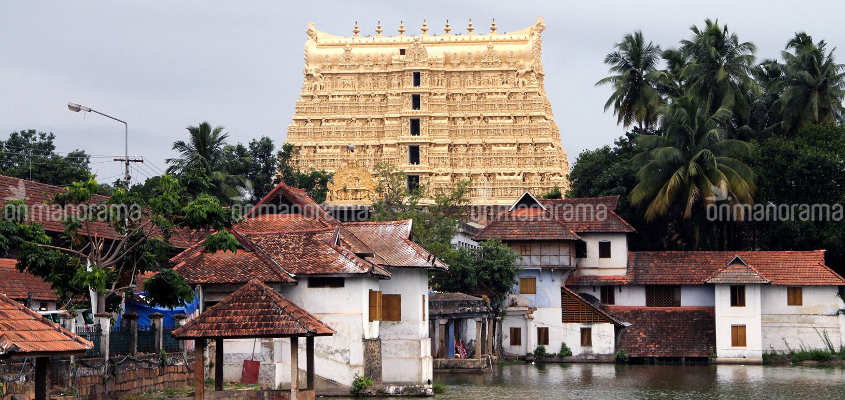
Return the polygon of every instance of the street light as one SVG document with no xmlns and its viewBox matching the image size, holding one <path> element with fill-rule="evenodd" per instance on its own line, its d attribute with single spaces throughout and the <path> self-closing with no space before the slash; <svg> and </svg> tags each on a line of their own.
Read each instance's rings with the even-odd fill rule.
<svg viewBox="0 0 845 400">
<path fill-rule="evenodd" d="M 128 156 L 128 123 L 120 119 L 110 115 L 80 104 L 69 102 L 67 105 L 68 109 L 73 112 L 92 112 L 124 124 L 125 130 L 125 155 L 123 159 L 115 158 L 115 161 L 123 161 L 125 164 L 125 177 L 127 188 L 129 187 L 130 177 L 129 166 L 130 160 Z"/>
</svg>

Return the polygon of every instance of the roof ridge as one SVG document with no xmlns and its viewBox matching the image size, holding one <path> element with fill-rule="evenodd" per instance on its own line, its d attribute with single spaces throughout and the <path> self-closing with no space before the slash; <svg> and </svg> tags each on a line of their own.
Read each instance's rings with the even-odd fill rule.
<svg viewBox="0 0 845 400">
<path fill-rule="evenodd" d="M 266 264 L 278 268 L 277 272 L 282 271 L 280 272 L 293 279 L 296 279 L 296 275 L 288 271 L 283 267 L 274 259 L 270 256 L 259 246 L 251 241 L 249 238 L 239 233 L 236 229 L 232 228 L 231 231 L 234 236 L 243 244 L 250 247 L 257 256 L 257 258 L 261 260 Z"/>
</svg>

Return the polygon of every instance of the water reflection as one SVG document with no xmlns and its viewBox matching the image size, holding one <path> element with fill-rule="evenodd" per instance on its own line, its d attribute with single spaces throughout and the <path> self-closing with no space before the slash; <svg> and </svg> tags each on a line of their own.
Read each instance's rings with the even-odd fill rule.
<svg viewBox="0 0 845 400">
<path fill-rule="evenodd" d="M 572 364 L 556 364 L 542 365 L 514 364 L 496 366 L 493 373 L 484 375 L 466 374 L 436 374 L 434 381 L 447 384 L 447 393 L 437 396 L 438 399 L 537 399 L 545 398 L 572 399 L 608 398 L 617 399 L 727 399 L 740 398 L 763 399 L 781 398 L 788 399 L 845 399 L 845 370 L 836 368 L 780 367 L 729 365 L 702 365 L 694 366 L 658 365 Z"/>
</svg>

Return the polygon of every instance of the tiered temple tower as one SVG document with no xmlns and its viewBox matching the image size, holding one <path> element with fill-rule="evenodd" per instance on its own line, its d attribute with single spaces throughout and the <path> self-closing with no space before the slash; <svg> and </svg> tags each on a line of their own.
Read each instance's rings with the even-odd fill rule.
<svg viewBox="0 0 845 400">
<path fill-rule="evenodd" d="M 465 34 L 452 33 L 447 20 L 443 35 L 429 34 L 427 23 L 423 24 L 420 35 L 407 35 L 402 23 L 396 36 L 384 36 L 380 22 L 373 36 L 361 36 L 356 22 L 351 38 L 319 32 L 310 23 L 306 31 L 304 83 L 293 120 L 289 126 L 287 141 L 299 150 L 295 160 L 300 168 L 332 171 L 336 174 L 329 188 L 328 203 L 338 205 L 369 204 L 375 195 L 374 167 L 380 162 L 387 162 L 408 175 L 407 184 L 412 187 L 421 184 L 430 190 L 448 190 L 461 180 L 471 180 L 471 203 L 477 205 L 510 204 L 524 192 L 545 193 L 557 186 L 565 191 L 568 187 L 568 162 L 544 87 L 544 75 L 541 60 L 541 35 L 546 25 L 539 18 L 536 24 L 516 32 L 499 33 L 494 21 L 486 34 L 475 33 L 471 21 Z"/>
</svg>

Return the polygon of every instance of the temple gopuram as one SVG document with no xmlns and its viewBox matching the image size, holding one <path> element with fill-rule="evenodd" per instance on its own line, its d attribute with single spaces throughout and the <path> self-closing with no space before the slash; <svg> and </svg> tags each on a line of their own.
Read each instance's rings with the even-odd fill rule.
<svg viewBox="0 0 845 400">
<path fill-rule="evenodd" d="M 539 18 L 535 24 L 519 31 L 499 33 L 493 20 L 489 33 L 476 33 L 471 21 L 463 34 L 453 33 L 447 20 L 443 34 L 432 34 L 424 22 L 418 35 L 407 34 L 402 23 L 396 36 L 384 35 L 380 22 L 373 35 L 362 36 L 356 22 L 352 37 L 333 35 L 319 31 L 310 23 L 306 32 L 304 82 L 293 119 L 288 128 L 287 142 L 299 150 L 294 162 L 302 170 L 326 170 L 334 173 L 327 200 L 330 205 L 368 205 L 376 195 L 375 166 L 384 161 L 407 174 L 407 185 L 412 188 L 422 185 L 431 193 L 452 188 L 461 180 L 471 180 L 470 203 L 476 205 L 509 205 L 526 191 L 545 193 L 557 186 L 564 192 L 568 187 L 568 162 L 544 87 L 544 75 L 541 59 L 541 36 L 545 26 Z"/>
</svg>

